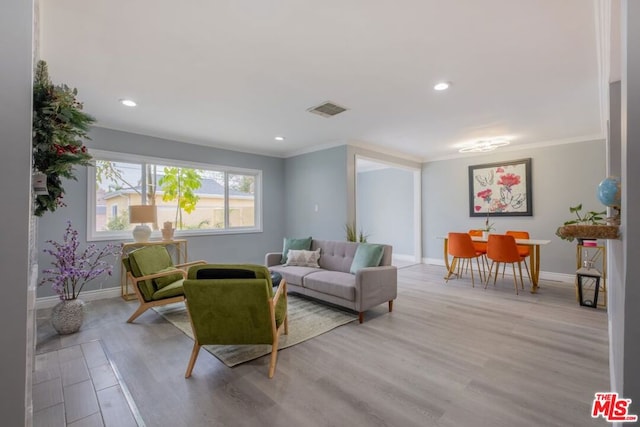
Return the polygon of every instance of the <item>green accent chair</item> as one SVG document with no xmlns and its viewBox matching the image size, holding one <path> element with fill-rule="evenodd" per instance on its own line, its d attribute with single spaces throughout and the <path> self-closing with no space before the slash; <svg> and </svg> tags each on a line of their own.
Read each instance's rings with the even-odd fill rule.
<svg viewBox="0 0 640 427">
<path fill-rule="evenodd" d="M 184 301 L 183 281 L 187 276 L 186 268 L 193 265 L 203 264 L 207 263 L 203 260 L 174 265 L 171 257 L 166 247 L 159 245 L 140 248 L 130 252 L 122 260 L 126 273 L 126 281 L 131 283 L 140 305 L 126 322 L 130 323 L 151 307 Z"/>
<path fill-rule="evenodd" d="M 272 378 L 275 372 L 279 338 L 282 333 L 288 334 L 287 298 L 286 280 L 282 280 L 274 293 L 269 270 L 262 265 L 234 264 L 219 265 L 209 264 L 189 268 L 188 277 L 183 284 L 187 307 L 193 331 L 194 344 L 190 360 L 184 378 L 190 377 L 202 345 L 225 345 L 268 344 L 272 346 L 268 377 Z"/>
</svg>

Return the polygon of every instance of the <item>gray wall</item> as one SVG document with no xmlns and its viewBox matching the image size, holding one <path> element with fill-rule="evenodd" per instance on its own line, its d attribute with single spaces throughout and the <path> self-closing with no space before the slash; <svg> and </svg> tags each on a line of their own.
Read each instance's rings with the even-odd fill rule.
<svg viewBox="0 0 640 427">
<path fill-rule="evenodd" d="M 0 158 L 0 180 L 3 197 L 9 202 L 3 205 L 3 217 L 0 223 L 1 250 L 0 255 L 0 266 L 3 272 L 2 298 L 0 298 L 0 324 L 4 325 L 0 333 L 0 345 L 2 349 L 0 360 L 0 376 L 2 383 L 0 390 L 0 416 L 4 426 L 25 426 L 31 402 L 27 395 L 31 389 L 29 370 L 27 346 L 32 346 L 27 333 L 29 270 L 29 247 L 31 156 L 32 32 L 33 18 L 32 14 L 33 2 L 23 0 L 5 0 L 0 7 L 0 92 L 0 143 L 3 152 Z"/>
<path fill-rule="evenodd" d="M 357 200 L 356 207 L 357 227 L 369 235 L 368 241 L 388 244 L 392 245 L 394 255 L 413 255 L 414 251 L 414 206 L 413 171 L 390 167 L 384 169 L 357 173 L 357 184 L 356 188 Z"/>
<path fill-rule="evenodd" d="M 232 151 L 176 142 L 152 137 L 101 128 L 93 128 L 90 135 L 92 139 L 87 145 L 91 148 L 171 159 L 262 170 L 263 174 L 263 233 L 232 234 L 208 236 L 187 237 L 189 260 L 202 259 L 213 262 L 235 262 L 264 263 L 264 253 L 281 248 L 284 234 L 284 159 Z M 39 234 L 39 248 L 47 247 L 46 240 L 59 240 L 63 233 L 66 222 L 69 218 L 80 233 L 82 243 L 86 245 L 87 199 L 87 168 L 77 168 L 78 181 L 65 181 L 65 199 L 67 207 L 60 208 L 53 213 L 46 213 L 40 221 Z M 119 286 L 119 274 L 90 282 L 84 290 L 91 290 Z M 38 289 L 38 297 L 55 295 L 47 285 Z M 52 258 L 45 254 L 40 254 L 40 266 L 48 266 Z"/>
<path fill-rule="evenodd" d="M 640 1 L 624 1 L 623 6 L 623 43 L 622 112 L 621 116 L 622 130 L 622 188 L 623 194 L 622 217 L 625 275 L 622 290 L 624 294 L 624 322 L 615 317 L 611 326 L 613 330 L 624 331 L 624 342 L 614 342 L 616 351 L 623 351 L 623 365 L 613 367 L 617 372 L 620 368 L 624 376 L 621 391 L 624 397 L 632 399 L 632 413 L 640 415 L 640 339 L 640 267 L 640 220 L 640 191 L 638 187 L 640 180 L 640 168 L 637 163 L 640 158 L 640 96 Z"/>
<path fill-rule="evenodd" d="M 286 196 L 285 204 L 286 208 L 286 237 L 300 237 L 311 236 L 315 238 L 326 240 L 345 240 L 344 228 L 347 221 L 347 146 L 341 146 L 333 148 L 288 158 L 285 163 L 285 180 L 284 184 Z M 273 249 L 281 250 L 282 242 Z"/>
<path fill-rule="evenodd" d="M 490 220 L 495 223 L 496 232 L 504 232 L 508 230 L 528 230 L 532 238 L 548 239 L 552 242 L 541 250 L 541 271 L 575 274 L 575 243 L 569 243 L 555 236 L 555 230 L 573 215 L 569 211 L 569 207 L 582 203 L 585 210 L 604 210 L 596 196 L 597 185 L 605 176 L 605 141 L 590 141 L 521 151 L 503 152 L 498 151 L 481 156 L 425 163 L 423 167 L 422 185 L 423 203 L 423 237 L 424 259 L 442 261 L 442 241 L 437 237 L 446 235 L 450 231 L 465 231 L 472 228 L 482 228 L 485 219 L 469 216 L 468 195 L 468 166 L 532 157 L 532 179 L 533 217 L 497 217 Z"/>
</svg>

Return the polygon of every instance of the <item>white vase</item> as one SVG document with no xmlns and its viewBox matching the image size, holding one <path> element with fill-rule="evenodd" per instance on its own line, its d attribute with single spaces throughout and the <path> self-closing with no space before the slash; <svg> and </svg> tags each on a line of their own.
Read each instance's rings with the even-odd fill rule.
<svg viewBox="0 0 640 427">
<path fill-rule="evenodd" d="M 84 314 L 84 303 L 81 299 L 77 299 L 66 300 L 62 300 L 53 308 L 51 316 L 52 325 L 57 332 L 62 335 L 71 334 L 77 332 L 80 328 L 83 322 Z"/>
<path fill-rule="evenodd" d="M 488 239 L 490 232 L 488 231 L 483 231 L 482 234 L 482 238 L 486 240 L 487 239 Z"/>
</svg>

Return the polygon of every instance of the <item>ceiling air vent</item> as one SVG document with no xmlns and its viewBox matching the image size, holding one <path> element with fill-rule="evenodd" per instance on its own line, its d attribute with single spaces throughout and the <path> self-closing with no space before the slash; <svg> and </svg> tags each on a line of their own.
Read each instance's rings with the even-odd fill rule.
<svg viewBox="0 0 640 427">
<path fill-rule="evenodd" d="M 332 102 L 328 101 L 317 106 L 307 109 L 309 112 L 320 115 L 324 117 L 331 117 L 341 113 L 349 109 L 338 105 Z"/>
</svg>

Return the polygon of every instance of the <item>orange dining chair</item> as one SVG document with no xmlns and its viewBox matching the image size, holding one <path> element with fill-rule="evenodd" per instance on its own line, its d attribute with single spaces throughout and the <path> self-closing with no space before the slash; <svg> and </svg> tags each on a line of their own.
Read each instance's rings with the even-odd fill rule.
<svg viewBox="0 0 640 427">
<path fill-rule="evenodd" d="M 524 288 L 521 265 L 522 259 L 519 253 L 514 237 L 510 235 L 490 234 L 487 245 L 487 257 L 492 261 L 491 264 L 485 287 L 486 288 L 495 264 L 494 287 L 497 277 L 500 263 L 512 263 L 514 281 L 516 294 L 518 294 L 517 278 L 515 270 L 515 263 L 518 264 L 520 280 L 522 288 Z"/>
<path fill-rule="evenodd" d="M 531 283 L 531 276 L 526 260 L 530 255 L 530 247 L 525 245 L 517 245 L 518 251 L 521 257 L 526 269 L 529 280 Z M 506 235 L 512 235 L 516 239 L 528 239 L 531 237 L 527 231 L 506 231 Z"/>
<path fill-rule="evenodd" d="M 479 259 L 483 254 L 475 250 L 470 234 L 450 232 L 448 235 L 448 254 L 454 257 L 453 258 L 446 279 L 447 283 L 457 265 L 458 269 L 457 274 L 459 277 L 464 267 L 464 261 L 467 261 L 471 271 L 472 287 L 474 287 L 474 282 L 473 267 L 471 261 L 475 257 L 481 281 L 483 281 L 483 275 L 484 267 L 481 271 Z M 458 265 L 458 259 L 462 259 L 462 265 Z"/>
<path fill-rule="evenodd" d="M 488 262 L 486 258 L 487 248 L 487 243 L 483 242 L 472 242 L 477 252 L 479 252 L 482 254 L 483 270 L 485 265 L 488 269 Z M 473 229 L 468 231 L 468 234 L 473 237 L 482 237 L 484 231 L 480 230 Z"/>
</svg>

